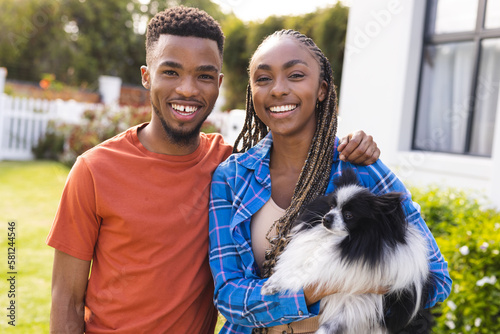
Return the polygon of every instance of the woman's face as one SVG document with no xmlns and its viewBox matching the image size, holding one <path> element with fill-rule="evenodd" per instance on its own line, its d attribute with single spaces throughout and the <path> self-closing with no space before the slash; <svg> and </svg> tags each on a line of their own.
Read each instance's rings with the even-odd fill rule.
<svg viewBox="0 0 500 334">
<path fill-rule="evenodd" d="M 250 81 L 254 106 L 257 115 L 271 130 L 274 138 L 278 136 L 293 137 L 298 136 L 303 139 L 312 138 L 316 128 L 315 106 L 318 100 L 323 101 L 326 95 L 328 86 L 324 80 L 320 80 L 320 67 L 318 62 L 308 50 L 292 37 L 283 36 L 269 39 L 257 50 L 250 63 Z"/>
</svg>

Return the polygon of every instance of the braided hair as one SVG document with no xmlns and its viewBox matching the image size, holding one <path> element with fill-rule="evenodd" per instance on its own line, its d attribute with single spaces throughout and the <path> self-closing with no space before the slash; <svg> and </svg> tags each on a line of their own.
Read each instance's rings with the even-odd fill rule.
<svg viewBox="0 0 500 334">
<path fill-rule="evenodd" d="M 329 181 L 337 127 L 337 97 L 333 80 L 333 72 L 329 61 L 312 39 L 294 30 L 280 30 L 267 37 L 261 44 L 257 50 L 269 39 L 286 37 L 295 39 L 299 43 L 307 48 L 318 62 L 320 67 L 320 81 L 325 80 L 329 86 L 326 98 L 322 101 L 317 101 L 316 108 L 316 117 L 317 121 L 316 130 L 305 162 L 303 166 L 297 183 L 295 187 L 291 202 L 284 215 L 274 224 L 276 231 L 276 237 L 268 239 L 271 245 L 270 249 L 266 250 L 265 259 L 263 264 L 262 277 L 269 277 L 272 273 L 277 259 L 289 241 L 289 233 L 293 222 L 303 206 L 325 192 Z M 242 130 L 235 142 L 233 149 L 234 153 L 247 151 L 256 144 L 268 134 L 269 129 L 258 117 L 255 111 L 250 83 L 247 88 L 246 103 L 246 119 Z M 266 329 L 255 329 L 253 333 L 266 333 Z M 241 149 L 237 148 L 241 143 Z"/>
</svg>

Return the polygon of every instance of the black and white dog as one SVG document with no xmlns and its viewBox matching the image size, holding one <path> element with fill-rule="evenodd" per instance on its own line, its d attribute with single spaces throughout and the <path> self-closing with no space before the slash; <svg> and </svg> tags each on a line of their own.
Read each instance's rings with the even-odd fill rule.
<svg viewBox="0 0 500 334">
<path fill-rule="evenodd" d="M 336 190 L 331 194 L 317 198 L 299 215 L 291 232 L 291 240 L 277 261 L 274 272 L 262 289 L 262 294 L 271 294 L 287 290 L 295 293 L 306 286 L 317 286 L 317 290 L 334 288 L 341 292 L 323 298 L 321 302 L 320 327 L 316 334 L 370 334 L 395 333 L 408 325 L 415 317 L 425 301 L 428 276 L 428 250 L 426 240 L 415 226 L 407 223 L 401 203 L 401 194 L 395 192 L 376 196 L 360 185 L 356 175 L 352 169 L 346 169 L 336 181 Z M 362 293 L 368 291 L 378 291 L 382 286 L 387 289 L 387 294 Z"/>
</svg>

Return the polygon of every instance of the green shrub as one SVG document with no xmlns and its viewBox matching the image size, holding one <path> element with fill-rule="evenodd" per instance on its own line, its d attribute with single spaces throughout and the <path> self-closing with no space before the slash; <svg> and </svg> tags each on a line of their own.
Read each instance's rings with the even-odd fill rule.
<svg viewBox="0 0 500 334">
<path fill-rule="evenodd" d="M 500 333 L 500 282 L 496 280 L 500 277 L 500 211 L 484 206 L 481 198 L 474 198 L 462 191 L 454 189 L 444 189 L 435 187 L 428 189 L 411 189 L 415 201 L 422 206 L 422 214 L 434 235 L 443 255 L 448 262 L 450 275 L 453 281 L 452 291 L 448 299 L 433 309 L 436 323 L 432 333 Z"/>
<path fill-rule="evenodd" d="M 60 157 L 64 150 L 65 137 L 63 133 L 59 131 L 58 127 L 54 121 L 50 121 L 47 126 L 45 136 L 39 139 L 37 146 L 33 147 L 32 151 L 36 159 L 41 160 L 59 160 Z"/>
</svg>

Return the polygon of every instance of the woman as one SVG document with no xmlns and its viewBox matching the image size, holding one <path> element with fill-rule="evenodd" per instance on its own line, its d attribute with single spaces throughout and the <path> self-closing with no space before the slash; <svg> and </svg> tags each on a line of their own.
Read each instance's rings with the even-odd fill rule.
<svg viewBox="0 0 500 334">
<path fill-rule="evenodd" d="M 210 207 L 210 263 L 215 282 L 215 304 L 228 321 L 220 333 L 251 333 L 253 328 L 267 328 L 264 332 L 277 333 L 311 333 L 317 329 L 318 302 L 322 297 L 337 291 L 323 291 L 316 295 L 312 294 L 313 289 L 294 294 L 263 296 L 260 292 L 262 285 L 270 274 L 277 258 L 286 245 L 286 236 L 301 207 L 319 195 L 333 191 L 333 177 L 346 168 L 355 168 L 361 183 L 375 194 L 398 190 L 408 194 L 403 202 L 408 221 L 418 226 L 430 242 L 430 267 L 433 284 L 427 308 L 445 299 L 450 292 L 451 282 L 445 262 L 436 243 L 403 185 L 389 169 L 379 161 L 369 166 L 358 166 L 340 160 L 338 152 L 336 101 L 331 67 L 326 57 L 310 38 L 291 30 L 281 30 L 266 38 L 251 58 L 249 70 L 250 79 L 247 94 L 247 118 L 243 129 L 235 144 L 235 152 L 239 151 L 219 166 L 213 176 Z M 372 293 L 384 293 L 384 286 L 377 291 L 366 291 Z"/>
</svg>

